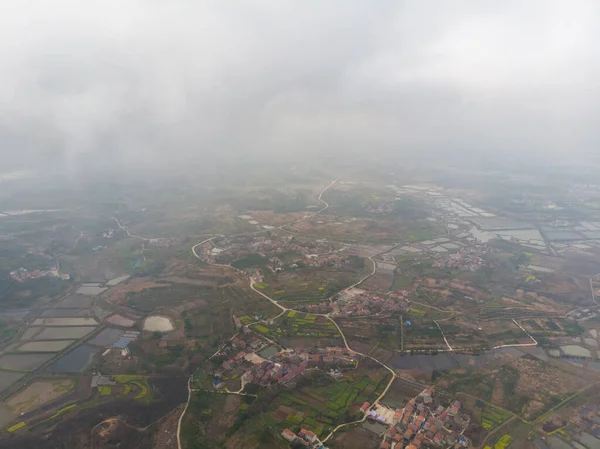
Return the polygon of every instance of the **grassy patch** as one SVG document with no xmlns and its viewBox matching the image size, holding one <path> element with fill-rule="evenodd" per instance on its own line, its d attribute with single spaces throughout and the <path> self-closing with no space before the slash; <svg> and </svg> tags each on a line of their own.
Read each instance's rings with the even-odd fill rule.
<svg viewBox="0 0 600 449">
<path fill-rule="evenodd" d="M 249 254 L 240 259 L 237 260 L 230 264 L 237 269 L 242 269 L 254 267 L 262 267 L 266 266 L 269 262 L 267 258 L 259 254 L 253 253 L 254 254 Z"/>
<path fill-rule="evenodd" d="M 497 427 L 503 423 L 511 417 L 509 413 L 491 405 L 486 405 L 484 409 L 481 414 L 482 426 L 485 430 L 490 431 Z"/>
<path fill-rule="evenodd" d="M 494 449 L 504 449 L 509 446 L 512 440 L 512 438 L 509 434 L 505 434 L 498 440 L 494 446 Z"/>
<path fill-rule="evenodd" d="M 62 414 L 70 410 L 75 407 L 76 407 L 76 404 L 71 404 L 71 405 L 64 407 L 60 409 L 54 414 L 49 418 L 52 419 L 56 418 Z"/>
<path fill-rule="evenodd" d="M 266 327 L 260 324 L 256 324 L 255 326 L 254 324 L 254 329 L 259 332 L 265 334 L 269 333 L 269 329 Z"/>
<path fill-rule="evenodd" d="M 423 316 L 427 313 L 425 311 L 420 309 L 410 307 L 409 309 L 411 312 L 416 314 L 422 317 Z"/>
<path fill-rule="evenodd" d="M 20 429 L 20 428 L 25 427 L 26 423 L 22 421 L 8 428 L 8 432 L 13 432 Z"/>
<path fill-rule="evenodd" d="M 99 392 L 101 396 L 109 396 L 111 393 L 111 387 L 107 385 L 101 385 L 97 387 Z"/>
</svg>

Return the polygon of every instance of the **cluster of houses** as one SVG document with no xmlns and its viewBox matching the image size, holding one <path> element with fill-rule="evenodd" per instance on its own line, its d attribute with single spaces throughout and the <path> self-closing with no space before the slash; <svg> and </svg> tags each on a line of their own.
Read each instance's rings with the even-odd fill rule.
<svg viewBox="0 0 600 449">
<path fill-rule="evenodd" d="M 485 257 L 489 250 L 487 246 L 483 245 L 476 245 L 465 248 L 463 248 L 455 254 L 450 254 L 434 261 L 432 265 L 435 267 L 476 271 L 484 267 L 490 266 L 490 264 L 486 262 Z"/>
<path fill-rule="evenodd" d="M 409 302 L 405 296 L 409 294 L 408 290 L 390 292 L 389 294 L 382 296 L 369 291 L 354 289 L 353 294 L 346 294 L 343 292 L 337 297 L 337 301 L 333 303 L 333 314 L 343 316 L 364 316 L 373 315 L 379 313 L 395 313 L 408 310 Z"/>
<path fill-rule="evenodd" d="M 309 352 L 303 349 L 291 349 L 278 352 L 266 360 L 256 363 L 244 372 L 242 379 L 244 383 L 255 383 L 264 386 L 277 383 L 287 386 L 293 386 L 304 372 L 309 368 L 322 367 L 327 374 L 338 380 L 343 377 L 342 369 L 347 368 L 354 368 L 356 361 L 346 349 L 334 347 L 324 349 L 314 348 Z"/>
<path fill-rule="evenodd" d="M 18 269 L 10 272 L 10 278 L 15 281 L 20 282 L 24 282 L 28 280 L 38 279 L 42 278 L 47 277 L 55 278 L 63 280 L 70 280 L 70 274 L 60 274 L 57 270 L 52 270 L 44 271 L 36 269 L 32 271 L 29 271 L 25 268 L 22 267 Z"/>
<path fill-rule="evenodd" d="M 303 428 L 296 434 L 289 429 L 285 429 L 281 434 L 283 438 L 292 443 L 297 443 L 300 445 L 316 449 L 327 449 L 319 440 L 317 436 L 314 432 L 307 430 Z"/>
<path fill-rule="evenodd" d="M 385 433 L 380 449 L 419 449 L 423 447 L 467 447 L 470 441 L 462 434 L 471 421 L 468 416 L 460 414 L 461 405 L 460 401 L 454 401 L 449 407 L 435 406 L 434 389 L 431 387 L 423 391 L 417 396 L 409 401 L 407 405 L 402 409 L 395 411 L 391 420 L 376 410 L 370 410 L 371 406 L 367 402 L 361 408 L 361 412 L 367 414 L 367 418 L 390 426 Z"/>
<path fill-rule="evenodd" d="M 307 369 L 318 367 L 335 379 L 340 380 L 343 376 L 343 370 L 355 368 L 357 362 L 352 353 L 345 348 L 336 347 L 305 349 L 288 349 L 276 351 L 275 346 L 261 338 L 244 326 L 241 333 L 235 336 L 226 347 L 216 354 L 226 358 L 221 364 L 220 368 L 214 372 L 215 379 L 214 386 L 219 389 L 223 386 L 220 380 L 226 375 L 231 376 L 233 371 L 240 376 L 244 385 L 250 383 L 266 386 L 278 383 L 287 386 L 294 386 Z M 264 351 L 269 351 L 269 346 L 273 352 L 267 356 Z"/>
<path fill-rule="evenodd" d="M 275 240 L 264 236 L 251 236 L 246 238 L 228 239 L 221 243 L 222 247 L 214 247 L 210 241 L 198 248 L 204 259 L 210 263 L 228 263 L 249 254 L 258 254 L 268 258 L 268 262 L 264 268 L 274 273 L 282 271 L 286 268 L 294 269 L 300 267 L 327 268 L 341 268 L 352 262 L 350 256 L 338 254 L 333 247 L 322 240 L 315 245 L 302 245 L 295 242 L 292 235 Z M 281 253 L 296 254 L 300 255 L 293 260 L 287 262 L 272 254 L 283 254 Z"/>
</svg>

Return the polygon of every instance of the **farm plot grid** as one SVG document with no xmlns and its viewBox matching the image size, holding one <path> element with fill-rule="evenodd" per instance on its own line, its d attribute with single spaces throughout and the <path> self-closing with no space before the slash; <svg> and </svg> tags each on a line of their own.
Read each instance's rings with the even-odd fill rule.
<svg viewBox="0 0 600 449">
<path fill-rule="evenodd" d="M 286 428 L 305 427 L 320 435 L 325 434 L 340 423 L 346 422 L 352 418 L 359 416 L 359 408 L 365 402 L 371 401 L 385 389 L 386 378 L 384 375 L 368 376 L 364 375 L 338 382 L 322 382 L 322 378 L 317 380 L 313 385 L 302 386 L 292 391 L 284 391 L 271 403 L 265 416 L 267 424 L 281 429 Z"/>
</svg>

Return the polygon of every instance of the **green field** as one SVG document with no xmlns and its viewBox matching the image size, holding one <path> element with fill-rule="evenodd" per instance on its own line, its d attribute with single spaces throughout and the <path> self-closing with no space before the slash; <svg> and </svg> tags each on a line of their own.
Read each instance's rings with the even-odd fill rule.
<svg viewBox="0 0 600 449">
<path fill-rule="evenodd" d="M 257 324 L 253 326 L 254 329 L 271 339 L 275 339 L 283 337 L 300 337 L 323 338 L 334 338 L 339 337 L 339 333 L 335 325 L 329 319 L 314 315 L 292 312 L 284 316 L 279 318 L 273 325 L 269 326 L 262 324 Z"/>
<path fill-rule="evenodd" d="M 101 385 L 99 387 L 98 385 L 98 390 L 101 396 L 109 396 L 111 393 L 111 386 Z"/>
<path fill-rule="evenodd" d="M 482 426 L 485 430 L 490 431 L 494 429 L 503 423 L 507 420 L 513 415 L 489 404 L 484 406 L 481 416 L 481 420 Z"/>
<path fill-rule="evenodd" d="M 337 425 L 358 418 L 360 414 L 358 409 L 365 402 L 371 402 L 384 388 L 390 377 L 380 371 L 375 376 L 357 373 L 353 376 L 349 376 L 342 381 L 335 381 L 320 374 L 304 379 L 299 387 L 293 390 L 280 393 L 270 405 L 266 416 L 267 424 L 281 428 L 297 428 L 304 427 L 313 431 L 318 435 L 326 434 Z"/>
</svg>

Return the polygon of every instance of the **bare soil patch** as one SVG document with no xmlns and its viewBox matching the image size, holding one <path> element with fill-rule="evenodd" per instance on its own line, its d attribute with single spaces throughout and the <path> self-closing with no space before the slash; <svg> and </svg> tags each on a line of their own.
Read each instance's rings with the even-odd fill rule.
<svg viewBox="0 0 600 449">
<path fill-rule="evenodd" d="M 56 399 L 72 390 L 75 384 L 74 380 L 67 379 L 52 381 L 36 381 L 10 398 L 6 403 L 13 411 L 19 414 L 23 413 L 27 413 L 38 408 L 43 405 Z"/>
</svg>

